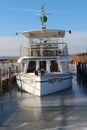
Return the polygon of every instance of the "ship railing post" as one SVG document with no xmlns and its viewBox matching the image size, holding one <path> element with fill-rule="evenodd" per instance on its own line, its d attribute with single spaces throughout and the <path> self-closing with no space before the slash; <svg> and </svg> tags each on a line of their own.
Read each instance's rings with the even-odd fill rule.
<svg viewBox="0 0 87 130">
<path fill-rule="evenodd" d="M 9 89 L 11 89 L 11 67 L 9 67 L 8 72 L 8 81 Z"/>
<path fill-rule="evenodd" d="M 18 73 L 18 66 L 16 66 L 16 73 Z"/>
</svg>

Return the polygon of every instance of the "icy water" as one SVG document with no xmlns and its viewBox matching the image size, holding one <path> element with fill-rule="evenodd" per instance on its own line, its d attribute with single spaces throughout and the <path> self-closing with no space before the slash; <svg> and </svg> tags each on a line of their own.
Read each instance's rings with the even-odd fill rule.
<svg viewBox="0 0 87 130">
<path fill-rule="evenodd" d="M 73 79 L 73 83 L 72 88 L 59 92 L 46 96 L 42 97 L 42 98 L 31 95 L 28 93 L 22 93 L 14 88 L 11 92 L 7 92 L 0 96 L 0 130 L 87 130 L 87 86 L 86 82 L 84 85 L 82 82 L 77 82 L 77 78 L 75 76 Z"/>
</svg>

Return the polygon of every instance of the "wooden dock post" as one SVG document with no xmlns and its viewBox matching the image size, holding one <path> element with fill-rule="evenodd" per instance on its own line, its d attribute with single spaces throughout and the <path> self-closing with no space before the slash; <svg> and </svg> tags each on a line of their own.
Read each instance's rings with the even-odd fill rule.
<svg viewBox="0 0 87 130">
<path fill-rule="evenodd" d="M 79 74 L 80 76 L 81 72 L 81 66 L 80 62 L 78 62 L 77 67 L 77 76 Z"/>
<path fill-rule="evenodd" d="M 85 84 L 86 82 L 87 84 L 87 63 L 85 62 L 78 62 L 77 67 L 77 73 L 78 77 L 81 81 L 81 82 Z"/>
<path fill-rule="evenodd" d="M 0 68 L 0 92 L 2 92 L 2 70 Z"/>
</svg>

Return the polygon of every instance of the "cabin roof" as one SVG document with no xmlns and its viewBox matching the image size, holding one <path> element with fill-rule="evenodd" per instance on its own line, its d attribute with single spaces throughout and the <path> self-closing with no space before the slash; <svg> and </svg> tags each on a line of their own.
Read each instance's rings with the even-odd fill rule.
<svg viewBox="0 0 87 130">
<path fill-rule="evenodd" d="M 26 31 L 22 32 L 23 35 L 28 38 L 40 38 L 41 36 L 44 37 L 49 38 L 47 37 L 58 38 L 63 38 L 65 35 L 65 31 L 63 30 L 34 30 L 32 31 Z"/>
<path fill-rule="evenodd" d="M 39 60 L 43 60 L 41 59 L 45 60 L 49 59 L 50 60 L 57 60 L 57 58 L 55 57 L 46 57 L 40 58 L 42 57 L 36 57 L 38 58 L 35 57 L 31 58 L 33 57 L 23 56 L 25 57 L 20 57 L 17 62 L 17 63 L 21 63 L 25 60 L 35 60 L 36 62 L 37 58 Z M 60 62 L 71 62 L 73 60 L 68 56 L 62 56 L 60 57 L 59 55 L 58 60 Z"/>
</svg>

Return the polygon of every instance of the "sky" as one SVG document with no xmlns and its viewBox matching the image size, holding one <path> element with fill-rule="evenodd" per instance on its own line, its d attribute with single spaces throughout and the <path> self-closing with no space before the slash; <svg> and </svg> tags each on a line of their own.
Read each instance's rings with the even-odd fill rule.
<svg viewBox="0 0 87 130">
<path fill-rule="evenodd" d="M 20 44 L 27 41 L 23 36 L 22 38 L 21 32 L 27 30 L 32 30 L 41 29 L 41 23 L 38 14 L 40 14 L 41 10 L 41 5 L 43 1 L 44 1 L 45 5 L 45 11 L 51 15 L 46 16 L 48 17 L 48 22 L 46 23 L 47 29 L 61 29 L 66 31 L 66 34 L 65 41 L 69 43 L 68 44 L 69 53 L 80 53 L 87 52 L 87 42 L 86 44 L 87 38 L 87 0 L 4 0 L 0 0 L 0 47 L 0 56 L 19 56 L 20 54 Z M 73 32 L 70 34 L 68 34 L 67 31 L 70 30 Z M 16 34 L 17 31 L 19 34 L 18 38 L 15 34 Z"/>
</svg>

